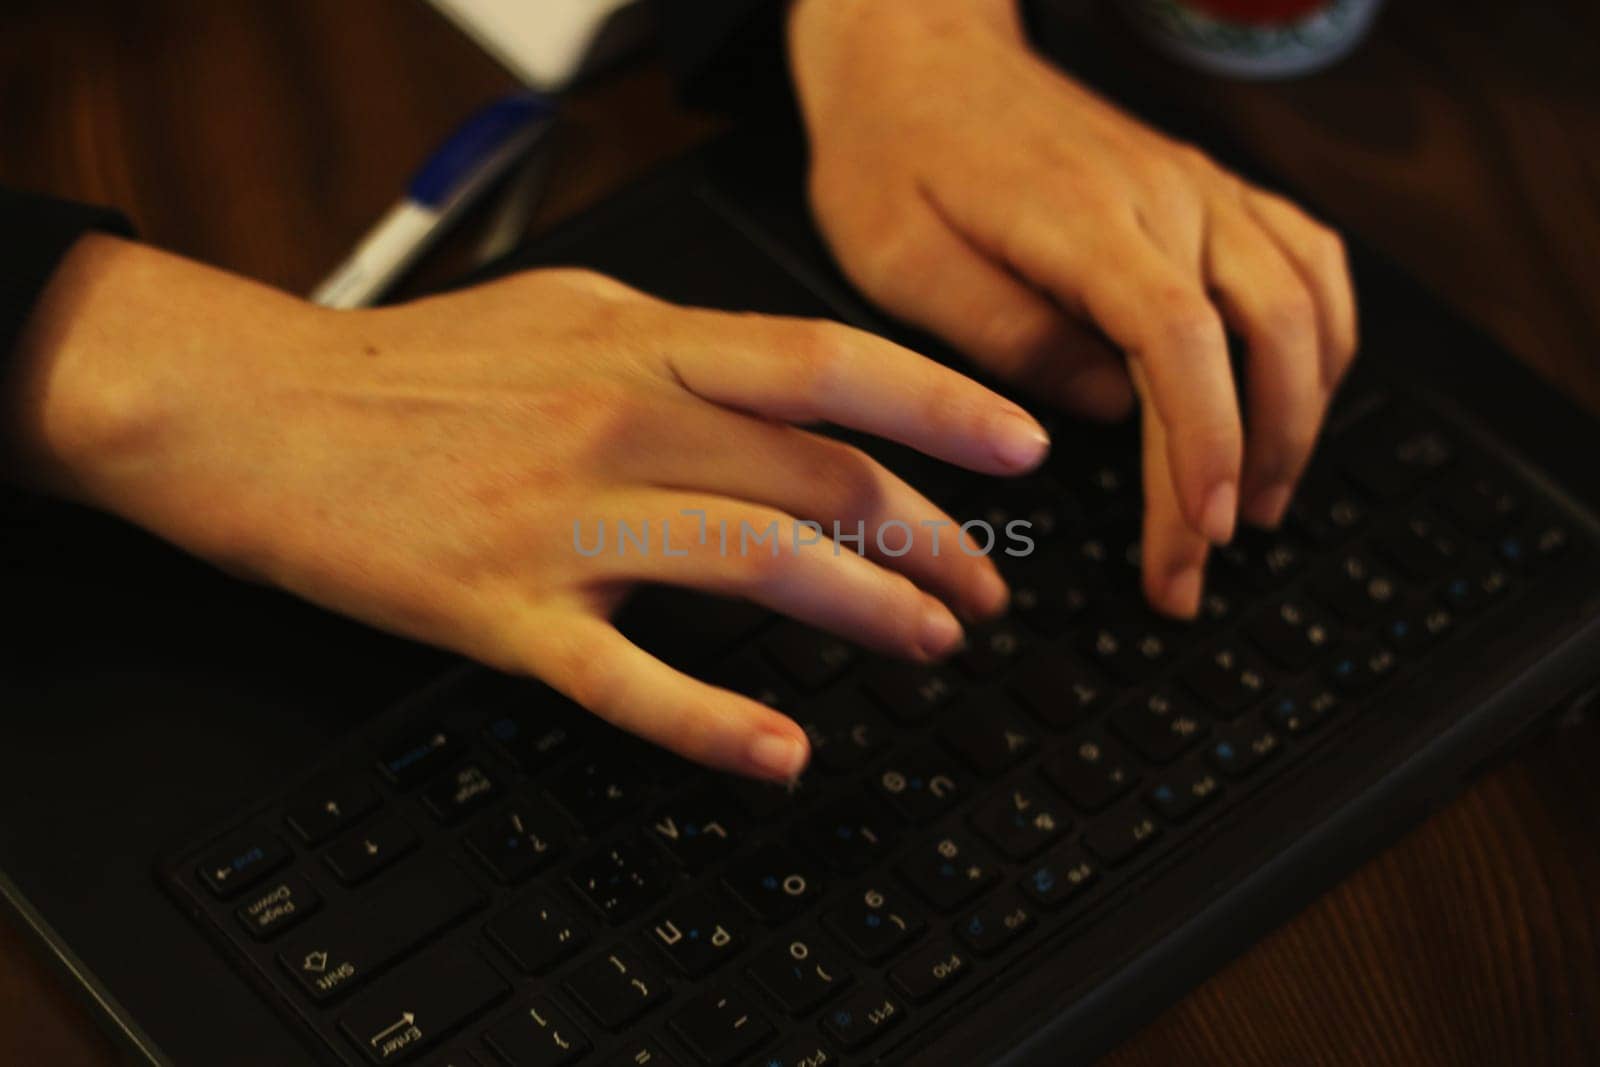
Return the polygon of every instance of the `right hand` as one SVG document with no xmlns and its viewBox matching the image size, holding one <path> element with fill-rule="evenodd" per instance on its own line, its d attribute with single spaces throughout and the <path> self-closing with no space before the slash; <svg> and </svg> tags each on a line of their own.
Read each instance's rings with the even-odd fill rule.
<svg viewBox="0 0 1600 1067">
<path fill-rule="evenodd" d="M 678 673 L 626 640 L 607 619 L 634 583 L 665 583 L 745 598 L 888 653 L 925 661 L 950 653 L 962 639 L 961 623 L 1003 611 L 1006 589 L 991 561 L 954 550 L 950 529 L 937 557 L 925 535 L 901 558 L 877 554 L 870 531 L 886 521 L 949 520 L 932 503 L 860 451 L 793 425 L 825 421 L 880 435 L 981 472 L 1012 475 L 1038 464 L 1049 446 L 1043 430 L 1019 408 L 956 373 L 870 334 L 828 323 L 682 309 L 587 272 L 548 269 L 387 309 L 334 313 L 228 275 L 110 237 L 81 240 L 55 277 L 23 340 L 13 396 L 22 454 L 37 483 L 129 518 L 200 556 L 388 630 L 453 649 L 503 670 L 538 677 L 605 719 L 692 759 L 724 769 L 778 780 L 796 776 L 808 758 L 805 732 L 776 710 Z M 868 528 L 867 557 L 828 544 L 796 551 L 720 552 L 715 534 L 700 545 L 688 509 L 704 510 L 709 522 L 789 532 L 796 518 Z M 615 551 L 617 522 L 671 524 L 676 555 Z M 601 521 L 613 534 L 605 552 L 588 558 L 574 547 L 575 521 L 589 546 Z"/>
</svg>

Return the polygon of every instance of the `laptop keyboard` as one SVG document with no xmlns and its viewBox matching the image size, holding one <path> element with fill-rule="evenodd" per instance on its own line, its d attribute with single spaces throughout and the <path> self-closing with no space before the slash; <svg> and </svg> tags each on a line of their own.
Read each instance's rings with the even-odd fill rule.
<svg viewBox="0 0 1600 1067">
<path fill-rule="evenodd" d="M 1369 398 L 1345 408 L 1280 533 L 1247 532 L 1213 558 L 1200 620 L 1180 625 L 1151 614 L 1138 594 L 1138 470 L 1135 450 L 1059 448 L 1044 472 L 1013 484 L 957 478 L 930 465 L 907 473 L 959 518 L 1030 519 L 1039 551 L 1001 564 L 1014 588 L 1011 614 L 971 633 L 966 650 L 936 667 L 898 663 L 741 605 L 706 602 L 693 621 L 703 676 L 783 710 L 807 729 L 815 760 L 799 786 L 788 790 L 703 771 L 611 729 L 537 685 L 467 668 L 389 713 L 318 769 L 167 869 L 170 888 L 271 997 L 308 1027 L 332 1062 L 389 1064 L 817 1067 L 880 1057 L 1035 946 L 1071 927 L 1183 843 L 1225 823 L 1255 792 L 1362 716 L 1382 689 L 1580 554 L 1578 527 L 1534 487 L 1473 448 L 1469 434 L 1416 401 Z"/>
</svg>

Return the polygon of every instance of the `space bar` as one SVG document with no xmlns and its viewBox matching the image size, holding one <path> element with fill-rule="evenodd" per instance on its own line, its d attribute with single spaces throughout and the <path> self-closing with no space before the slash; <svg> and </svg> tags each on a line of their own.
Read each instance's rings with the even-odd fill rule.
<svg viewBox="0 0 1600 1067">
<path fill-rule="evenodd" d="M 441 861 L 402 868 L 377 890 L 348 909 L 327 913 L 282 947 L 278 957 L 280 965 L 294 977 L 313 1000 L 325 1003 L 350 991 L 439 931 L 483 905 L 483 896 L 456 867 Z"/>
</svg>

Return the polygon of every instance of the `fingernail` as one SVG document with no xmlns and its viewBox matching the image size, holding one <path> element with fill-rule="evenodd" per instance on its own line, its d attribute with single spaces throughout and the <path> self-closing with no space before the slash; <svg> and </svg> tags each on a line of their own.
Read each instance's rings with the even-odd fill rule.
<svg viewBox="0 0 1600 1067">
<path fill-rule="evenodd" d="M 918 633 L 918 648 L 928 659 L 938 659 L 952 652 L 960 643 L 964 636 L 961 625 L 950 611 L 938 601 L 929 598 L 923 612 Z"/>
<path fill-rule="evenodd" d="M 991 567 L 987 567 L 981 572 L 974 599 L 976 603 L 976 617 L 981 618 L 989 618 L 1000 614 L 1009 602 L 1010 594 L 1008 587 L 998 571 Z"/>
<path fill-rule="evenodd" d="M 1294 487 L 1287 483 L 1279 483 L 1255 494 L 1247 509 L 1247 518 L 1256 525 L 1275 529 L 1281 522 L 1291 502 Z"/>
<path fill-rule="evenodd" d="M 1198 611 L 1203 585 L 1203 575 L 1200 568 L 1185 568 L 1170 579 L 1167 589 L 1167 598 L 1169 606 L 1184 617 L 1192 617 Z"/>
<path fill-rule="evenodd" d="M 748 762 L 759 774 L 772 779 L 787 781 L 797 778 L 803 770 L 807 760 L 807 747 L 791 736 L 772 733 L 759 734 L 750 744 L 747 753 Z"/>
<path fill-rule="evenodd" d="M 996 456 L 1006 468 L 1016 471 L 1024 471 L 1037 466 L 1049 452 L 1051 438 L 1037 421 L 1019 409 L 1013 409 L 999 419 L 994 434 L 993 449 Z"/>
<path fill-rule="evenodd" d="M 1230 481 L 1224 481 L 1213 487 L 1206 499 L 1201 516 L 1200 533 L 1215 545 L 1226 545 L 1232 538 L 1235 525 L 1238 502 L 1236 485 Z"/>
</svg>

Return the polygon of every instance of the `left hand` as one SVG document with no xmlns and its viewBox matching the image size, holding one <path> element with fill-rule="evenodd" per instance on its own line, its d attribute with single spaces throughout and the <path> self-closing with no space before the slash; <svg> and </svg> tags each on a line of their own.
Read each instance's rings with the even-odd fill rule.
<svg viewBox="0 0 1600 1067">
<path fill-rule="evenodd" d="M 791 62 L 812 146 L 811 199 L 819 223 L 848 276 L 894 315 L 938 334 L 990 370 L 1080 414 L 1107 419 L 1125 416 L 1136 392 L 1143 407 L 1145 514 L 1143 541 L 1145 591 L 1156 608 L 1183 617 L 1198 610 L 1207 546 L 1230 540 L 1238 517 L 1269 528 L 1280 522 L 1312 449 L 1328 400 L 1357 349 L 1355 304 L 1340 237 L 1285 200 L 1247 184 L 1201 154 L 1132 119 L 1075 82 L 1030 50 L 1013 0 L 795 0 L 788 25 Z M 1230 327 L 1249 344 L 1247 419 L 1239 413 L 1224 335 Z"/>
</svg>

